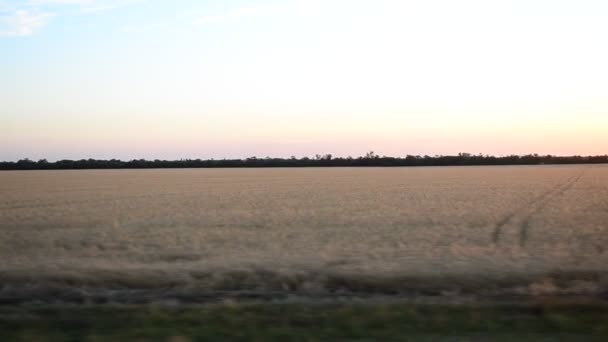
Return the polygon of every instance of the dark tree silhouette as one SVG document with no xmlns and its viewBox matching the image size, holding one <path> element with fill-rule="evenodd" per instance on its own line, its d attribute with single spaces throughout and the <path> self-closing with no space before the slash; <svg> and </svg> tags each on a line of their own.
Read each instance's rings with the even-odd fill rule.
<svg viewBox="0 0 608 342">
<path fill-rule="evenodd" d="M 163 160 L 148 160 L 142 159 L 123 161 L 115 159 L 107 160 L 84 159 L 78 160 L 60 160 L 52 163 L 43 158 L 37 162 L 27 158 L 14 162 L 0 162 L 0 170 L 48 170 L 71 169 L 130 169 L 153 168 L 227 168 L 250 167 L 356 167 L 371 166 L 392 167 L 403 166 L 435 166 L 520 165 L 563 164 L 595 164 L 608 163 L 608 155 L 590 156 L 541 156 L 537 154 L 500 156 L 480 155 L 475 155 L 468 153 L 460 153 L 455 156 L 430 156 L 408 155 L 404 157 L 398 157 L 380 156 L 371 151 L 364 156 L 356 157 L 335 157 L 330 154 L 317 154 L 314 158 L 304 157 L 298 159 L 294 156 L 289 158 L 253 157 L 242 159 L 203 160 L 199 159 Z"/>
</svg>

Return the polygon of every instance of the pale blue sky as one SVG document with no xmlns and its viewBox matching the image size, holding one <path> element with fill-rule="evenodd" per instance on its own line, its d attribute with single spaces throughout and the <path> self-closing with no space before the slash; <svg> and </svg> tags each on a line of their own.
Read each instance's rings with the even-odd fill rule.
<svg viewBox="0 0 608 342">
<path fill-rule="evenodd" d="M 364 1 L 330 0 L 243 1 L 139 0 L 0 0 L 0 160 L 83 158 L 189 158 L 310 155 L 327 152 L 336 155 L 360 155 L 371 149 L 381 154 L 450 154 L 462 151 L 501 154 L 536 152 L 558 154 L 608 154 L 608 29 L 608 0 L 543 0 L 501 1 L 476 0 Z"/>
</svg>

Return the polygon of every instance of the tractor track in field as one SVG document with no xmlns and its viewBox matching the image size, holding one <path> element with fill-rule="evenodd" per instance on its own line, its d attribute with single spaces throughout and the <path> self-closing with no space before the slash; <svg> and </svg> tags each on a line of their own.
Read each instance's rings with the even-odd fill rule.
<svg viewBox="0 0 608 342">
<path fill-rule="evenodd" d="M 582 177 L 586 171 L 584 168 L 581 172 L 566 179 L 566 181 L 557 185 L 526 203 L 500 220 L 494 227 L 492 235 L 492 240 L 494 244 L 499 244 L 505 233 L 505 229 L 508 225 L 519 222 L 518 228 L 519 246 L 524 247 L 527 241 L 530 229 L 530 224 L 531 220 L 536 214 L 540 212 L 554 199 L 562 195 L 573 187 Z"/>
</svg>

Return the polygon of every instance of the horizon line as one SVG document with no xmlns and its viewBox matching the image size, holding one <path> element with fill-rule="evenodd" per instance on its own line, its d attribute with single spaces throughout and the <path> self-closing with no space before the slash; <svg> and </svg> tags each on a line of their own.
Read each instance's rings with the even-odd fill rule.
<svg viewBox="0 0 608 342">
<path fill-rule="evenodd" d="M 126 159 L 116 158 L 95 158 L 91 157 L 79 158 L 64 158 L 51 160 L 47 158 L 39 158 L 31 159 L 27 157 L 11 160 L 0 160 L 0 163 L 16 163 L 20 161 L 29 161 L 36 162 L 45 161 L 51 163 L 55 163 L 61 161 L 86 161 L 90 160 L 101 161 L 119 161 L 123 162 L 140 161 L 146 161 L 150 162 L 159 161 L 167 162 L 186 161 L 238 161 L 271 159 L 280 160 L 319 160 L 324 159 L 329 156 L 332 159 L 342 159 L 379 158 L 404 159 L 409 157 L 424 158 L 459 157 L 473 157 L 496 158 L 521 157 L 538 157 L 561 158 L 568 158 L 579 157 L 583 158 L 600 157 L 608 157 L 608 152 L 604 154 L 544 154 L 534 153 L 518 154 L 514 153 L 510 154 L 491 154 L 463 152 L 456 154 L 418 154 L 390 155 L 378 154 L 374 151 L 370 151 L 365 154 L 356 156 L 350 155 L 335 155 L 332 153 L 316 154 L 311 156 L 306 155 L 298 156 L 292 155 L 288 157 L 274 156 L 261 156 L 237 157 L 231 158 L 227 157 L 219 158 L 212 158 L 190 157 L 173 159 L 147 158 L 130 158 Z"/>
</svg>

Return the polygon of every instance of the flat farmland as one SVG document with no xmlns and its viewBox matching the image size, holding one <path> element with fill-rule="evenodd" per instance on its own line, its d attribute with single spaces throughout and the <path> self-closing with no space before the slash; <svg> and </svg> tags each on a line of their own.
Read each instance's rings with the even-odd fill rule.
<svg viewBox="0 0 608 342">
<path fill-rule="evenodd" d="M 221 298 L 284 298 L 288 296 L 323 298 L 341 296 L 383 296 L 461 298 L 484 296 L 605 295 L 608 286 L 608 166 L 513 166 L 495 167 L 189 169 L 37 171 L 0 172 L 0 298 L 6 302 L 43 301 L 148 302 L 157 300 L 212 301 Z"/>
</svg>

